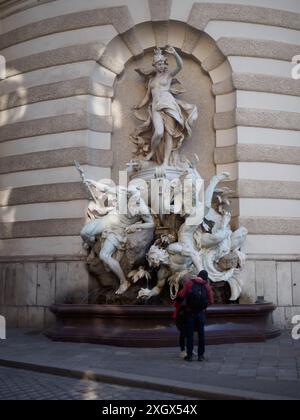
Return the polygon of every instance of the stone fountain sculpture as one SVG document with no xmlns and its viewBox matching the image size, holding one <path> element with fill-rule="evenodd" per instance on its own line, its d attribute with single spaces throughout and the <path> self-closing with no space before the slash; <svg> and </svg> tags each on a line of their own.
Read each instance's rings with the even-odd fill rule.
<svg viewBox="0 0 300 420">
<path fill-rule="evenodd" d="M 218 303 L 208 309 L 207 339 L 209 344 L 215 344 L 263 341 L 280 335 L 280 331 L 273 325 L 271 315 L 276 306 L 271 303 L 261 304 L 227 304 L 238 303 L 242 290 L 241 273 L 246 259 L 242 249 L 248 231 L 242 227 L 235 231 L 231 228 L 232 216 L 230 198 L 233 192 L 225 185 L 231 175 L 224 173 L 213 176 L 205 190 L 204 182 L 198 169 L 199 158 L 187 159 L 181 147 L 188 141 L 198 114 L 197 107 L 178 98 L 184 91 L 179 81 L 175 78 L 184 65 L 182 60 L 173 47 L 166 47 L 164 51 L 157 48 L 154 52 L 153 67 L 152 71 L 136 70 L 145 83 L 146 92 L 139 105 L 134 108 L 135 115 L 141 124 L 130 137 L 135 147 L 132 160 L 127 164 L 126 180 L 120 176 L 119 186 L 108 180 L 95 181 L 86 177 L 78 163 L 77 168 L 92 197 L 87 213 L 89 221 L 82 229 L 81 235 L 88 253 L 87 262 L 91 274 L 90 292 L 80 303 L 52 305 L 51 310 L 57 319 L 57 324 L 47 334 L 52 340 L 97 343 L 127 347 L 168 347 L 177 345 L 178 334 L 172 318 L 173 310 L 171 304 L 185 278 L 206 269 Z M 176 68 L 169 70 L 166 54 L 175 56 Z"/>
<path fill-rule="evenodd" d="M 130 137 L 135 146 L 133 161 L 129 162 L 127 171 L 130 181 L 127 187 L 113 186 L 85 178 L 83 171 L 78 167 L 84 183 L 88 187 L 93 199 L 88 208 L 89 222 L 83 227 L 81 235 L 85 245 L 89 250 L 88 263 L 92 271 L 98 274 L 99 282 L 106 287 L 100 291 L 105 295 L 110 288 L 114 292 L 115 300 L 110 290 L 110 302 L 135 304 L 145 301 L 149 302 L 165 293 L 164 303 L 174 299 L 185 277 L 206 269 L 213 284 L 229 286 L 230 294 L 227 299 L 234 302 L 239 299 L 242 289 L 240 274 L 245 261 L 245 256 L 241 250 L 247 235 L 246 228 L 241 228 L 233 232 L 230 226 L 232 217 L 229 198 L 232 192 L 226 187 L 218 185 L 229 178 L 229 174 L 223 173 L 214 177 L 205 192 L 203 179 L 197 169 L 197 155 L 193 163 L 181 155 L 181 146 L 191 136 L 193 124 L 198 118 L 197 107 L 177 98 L 184 91 L 180 83 L 175 77 L 183 67 L 182 59 L 173 47 L 167 46 L 164 52 L 175 57 L 176 68 L 170 71 L 165 53 L 159 48 L 154 49 L 153 70 L 149 71 L 137 70 L 146 83 L 146 93 L 140 104 L 134 108 L 136 117 L 143 122 Z M 114 274 L 117 283 L 105 283 L 104 268 Z"/>
</svg>

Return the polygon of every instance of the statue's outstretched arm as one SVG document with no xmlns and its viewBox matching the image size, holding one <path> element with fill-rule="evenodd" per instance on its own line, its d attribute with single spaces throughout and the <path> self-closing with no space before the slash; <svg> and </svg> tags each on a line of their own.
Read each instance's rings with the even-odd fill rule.
<svg viewBox="0 0 300 420">
<path fill-rule="evenodd" d="M 170 72 L 171 77 L 175 77 L 183 68 L 183 63 L 182 59 L 178 53 L 176 51 L 174 47 L 169 46 L 166 48 L 166 52 L 167 52 L 175 57 L 176 63 L 176 69 Z"/>
<path fill-rule="evenodd" d="M 168 268 L 163 266 L 159 270 L 157 275 L 158 279 L 156 286 L 152 289 L 142 289 L 139 291 L 138 298 L 147 300 L 151 298 L 151 297 L 158 296 L 162 291 L 162 290 L 166 283 L 170 272 Z"/>
<path fill-rule="evenodd" d="M 220 182 L 225 180 L 229 178 L 230 174 L 226 172 L 225 172 L 218 175 L 214 176 L 211 180 L 209 185 L 205 192 L 205 214 L 207 214 L 211 208 L 212 206 L 213 195 L 215 191 L 217 186 Z"/>
<path fill-rule="evenodd" d="M 100 182 L 95 181 L 90 179 L 86 179 L 85 182 L 88 185 L 90 185 L 94 187 L 99 191 L 105 193 L 116 193 L 116 188 L 112 188 L 107 185 Z"/>
</svg>

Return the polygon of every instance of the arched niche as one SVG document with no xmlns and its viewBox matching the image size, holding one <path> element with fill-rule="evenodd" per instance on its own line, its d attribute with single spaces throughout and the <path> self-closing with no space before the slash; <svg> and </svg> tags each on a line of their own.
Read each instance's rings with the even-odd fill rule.
<svg viewBox="0 0 300 420">
<path fill-rule="evenodd" d="M 199 156 L 201 173 L 206 180 L 210 179 L 215 173 L 214 154 L 216 141 L 213 123 L 215 108 L 215 99 L 212 93 L 211 81 L 209 77 L 202 69 L 200 65 L 191 58 L 183 57 L 184 67 L 177 78 L 182 84 L 186 91 L 179 97 L 190 103 L 197 105 L 199 113 L 199 118 L 196 124 L 193 128 L 193 136 L 185 140 L 181 153 L 192 159 L 195 153 Z M 122 77 L 118 78 L 115 87 L 115 93 L 113 105 L 114 130 L 112 136 L 112 149 L 114 153 L 114 158 L 113 179 L 117 176 L 119 170 L 126 167 L 126 163 L 132 159 L 132 153 L 134 146 L 129 138 L 139 123 L 134 114 L 132 107 L 139 104 L 146 92 L 144 80 L 135 72 L 135 68 L 140 64 L 135 60 L 131 60 L 125 67 Z M 142 60 L 143 67 L 151 69 L 153 55 L 152 51 L 146 53 Z M 172 56 L 169 60 L 170 67 L 176 67 Z"/>
<path fill-rule="evenodd" d="M 153 49 L 157 46 L 173 45 L 183 58 L 184 67 L 177 77 L 187 91 L 179 96 L 190 103 L 196 104 L 199 112 L 199 118 L 193 129 L 193 136 L 186 140 L 181 153 L 192 159 L 195 153 L 200 158 L 199 168 L 202 176 L 206 182 L 217 172 L 217 166 L 215 160 L 216 140 L 218 133 L 222 135 L 226 126 L 220 128 L 216 122 L 217 117 L 230 117 L 230 111 L 234 112 L 236 106 L 233 95 L 224 106 L 226 94 L 234 95 L 234 88 L 232 84 L 232 69 L 227 59 L 219 49 L 215 41 L 203 31 L 192 29 L 185 23 L 169 21 L 167 26 L 160 27 L 149 22 L 138 25 L 135 29 L 135 37 L 142 48 L 143 54 L 134 55 L 120 38 L 114 39 L 108 44 L 99 64 L 115 71 L 118 75 L 115 80 L 113 87 L 112 113 L 113 127 L 111 140 L 113 155 L 112 179 L 117 182 L 119 172 L 125 169 L 127 164 L 132 158 L 134 146 L 130 140 L 130 136 L 139 124 L 132 108 L 140 102 L 146 91 L 145 82 L 142 77 L 135 72 L 135 68 L 152 69 Z M 170 68 L 175 66 L 174 57 L 168 56 Z M 234 128 L 232 122 L 228 128 Z"/>
</svg>

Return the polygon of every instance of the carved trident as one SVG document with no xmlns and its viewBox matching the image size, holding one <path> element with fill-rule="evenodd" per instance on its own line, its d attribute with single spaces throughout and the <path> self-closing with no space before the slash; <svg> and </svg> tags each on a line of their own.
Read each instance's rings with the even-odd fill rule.
<svg viewBox="0 0 300 420">
<path fill-rule="evenodd" d="M 87 179 L 83 170 L 79 163 L 76 161 L 74 161 L 75 165 L 76 168 L 79 173 L 81 178 L 83 182 L 87 188 L 93 199 L 96 204 L 97 202 L 97 200 L 95 195 L 91 187 L 87 181 Z"/>
</svg>

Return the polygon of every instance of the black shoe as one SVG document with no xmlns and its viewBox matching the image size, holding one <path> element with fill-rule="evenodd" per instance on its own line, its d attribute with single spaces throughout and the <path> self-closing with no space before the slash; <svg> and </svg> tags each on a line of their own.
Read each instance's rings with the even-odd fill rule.
<svg viewBox="0 0 300 420">
<path fill-rule="evenodd" d="M 199 362 L 204 362 L 205 360 L 204 356 L 199 356 L 198 359 Z"/>
<path fill-rule="evenodd" d="M 186 361 L 191 362 L 193 361 L 193 358 L 189 356 L 187 356 L 183 359 Z"/>
</svg>

